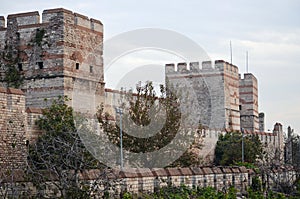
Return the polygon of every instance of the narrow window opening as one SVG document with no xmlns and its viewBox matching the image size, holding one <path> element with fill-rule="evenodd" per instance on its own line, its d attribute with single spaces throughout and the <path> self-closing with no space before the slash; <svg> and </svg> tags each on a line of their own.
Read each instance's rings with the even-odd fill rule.
<svg viewBox="0 0 300 199">
<path fill-rule="evenodd" d="M 91 22 L 91 29 L 94 30 L 94 24 L 95 23 Z"/>
<path fill-rule="evenodd" d="M 23 68 L 22 63 L 18 63 L 18 67 L 19 71 L 23 71 Z"/>
<path fill-rule="evenodd" d="M 20 33 L 18 32 L 16 32 L 17 39 L 20 39 Z"/>
<path fill-rule="evenodd" d="M 90 73 L 93 73 L 93 66 L 90 66 Z"/>
<path fill-rule="evenodd" d="M 76 63 L 76 70 L 79 70 L 79 63 Z"/>
<path fill-rule="evenodd" d="M 242 105 L 239 105 L 239 110 L 242 110 Z"/>
<path fill-rule="evenodd" d="M 43 62 L 37 62 L 37 64 L 39 68 L 39 69 L 43 69 L 44 67 Z"/>
</svg>

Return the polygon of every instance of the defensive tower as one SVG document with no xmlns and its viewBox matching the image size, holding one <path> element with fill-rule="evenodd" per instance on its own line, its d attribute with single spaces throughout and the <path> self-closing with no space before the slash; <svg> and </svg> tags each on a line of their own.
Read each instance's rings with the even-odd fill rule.
<svg viewBox="0 0 300 199">
<path fill-rule="evenodd" d="M 191 85 L 192 91 L 196 94 L 200 107 L 199 113 L 201 119 L 200 123 L 204 126 L 213 129 L 240 130 L 239 93 L 239 78 L 238 67 L 222 60 L 215 61 L 213 68 L 211 60 L 202 62 L 202 67 L 200 68 L 199 62 L 193 62 L 189 63 L 189 69 L 187 63 L 177 63 L 177 71 L 174 64 L 166 64 L 165 68 L 166 76 L 173 85 L 180 84 L 181 81 L 187 81 Z"/>
<path fill-rule="evenodd" d="M 81 103 L 87 98 L 96 104 L 103 102 L 104 90 L 103 59 L 102 61 L 103 47 L 103 24 L 99 21 L 65 9 L 60 8 L 56 9 L 44 10 L 42 14 L 42 20 L 40 23 L 40 16 L 37 11 L 33 12 L 8 15 L 6 25 L 4 16 L 0 17 L 0 52 L 1 74 L 2 86 L 7 86 L 4 80 L 8 78 L 8 66 L 13 66 L 21 75 L 24 80 L 20 87 L 25 92 L 26 98 L 26 107 L 34 107 L 41 108 L 46 106 L 45 98 L 51 99 L 61 95 L 67 95 L 72 98 L 79 94 L 82 98 L 75 107 L 88 103 Z"/>
</svg>

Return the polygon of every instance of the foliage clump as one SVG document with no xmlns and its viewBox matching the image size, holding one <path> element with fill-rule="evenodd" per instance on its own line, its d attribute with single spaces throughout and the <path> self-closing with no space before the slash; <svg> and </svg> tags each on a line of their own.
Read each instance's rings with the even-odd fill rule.
<svg viewBox="0 0 300 199">
<path fill-rule="evenodd" d="M 143 85 L 137 84 L 135 93 L 134 91 L 124 92 L 124 98 L 121 102 L 122 109 L 127 111 L 123 111 L 122 121 L 123 125 L 122 133 L 123 135 L 123 149 L 135 153 L 145 153 L 145 155 L 149 152 L 157 151 L 169 144 L 182 129 L 180 129 L 181 117 L 181 113 L 177 95 L 171 92 L 168 87 L 160 86 L 161 97 L 157 96 L 152 82 L 147 82 Z M 102 106 L 98 111 L 98 119 L 103 129 L 107 134 L 111 142 L 118 146 L 120 145 L 120 129 L 119 125 L 115 125 L 108 122 L 111 115 L 105 113 Z M 147 137 L 139 137 L 133 136 L 127 133 L 126 130 L 134 131 L 135 127 L 130 126 L 131 124 L 125 121 L 129 118 L 134 122 L 133 126 L 144 127 L 150 124 L 160 124 L 164 118 L 163 124 L 155 135 Z M 198 156 L 192 153 L 188 148 L 179 159 L 178 159 L 170 166 L 177 167 L 186 167 L 198 164 L 199 160 Z M 180 146 L 172 150 L 179 150 Z M 147 166 L 151 167 L 152 161 Z M 117 114 L 117 122 L 120 118 Z M 180 144 L 185 144 L 184 141 Z M 137 129 L 136 132 L 140 132 Z"/>
<path fill-rule="evenodd" d="M 17 65 L 20 60 L 20 51 L 17 46 L 16 50 L 12 44 L 8 44 L 8 41 L 6 41 L 5 48 L 5 52 L 2 53 L 3 63 L 1 64 L 0 62 L 0 66 L 1 66 L 4 73 L 2 74 L 5 74 L 1 77 L 1 81 L 5 83 L 7 87 L 19 88 L 23 84 L 24 78 L 21 72 L 17 67 Z M 17 37 L 17 45 L 19 42 L 19 37 Z"/>
<path fill-rule="evenodd" d="M 35 39 L 34 37 L 34 42 L 39 46 L 41 46 L 43 38 L 45 34 L 45 29 L 38 29 L 36 32 Z"/>
<path fill-rule="evenodd" d="M 93 188 L 98 189 L 101 183 L 108 184 L 105 180 L 106 168 L 101 164 L 91 155 L 82 142 L 75 126 L 75 114 L 72 107 L 68 106 L 65 102 L 71 99 L 65 97 L 60 97 L 56 100 L 54 100 L 51 106 L 43 110 L 43 116 L 37 120 L 36 124 L 44 133 L 40 136 L 39 136 L 35 143 L 29 144 L 28 167 L 28 179 L 33 182 L 40 194 L 38 197 L 45 197 L 47 186 L 52 186 L 55 193 L 55 191 L 63 198 L 89 198 L 91 194 L 95 191 Z M 81 176 L 90 169 L 97 169 L 98 173 L 95 177 L 94 182 L 90 184 L 89 182 L 80 180 L 80 176 Z"/>
<path fill-rule="evenodd" d="M 5 73 L 3 81 L 6 82 L 7 86 L 7 87 L 20 88 L 24 81 L 24 77 L 21 75 L 20 70 L 17 69 L 15 65 L 11 64 L 7 64 L 6 67 Z"/>
<path fill-rule="evenodd" d="M 215 165 L 219 165 L 226 166 L 233 165 L 237 163 L 242 161 L 242 134 L 240 133 L 230 132 L 232 133 L 227 133 L 224 135 L 220 135 L 217 142 L 215 152 L 215 157 L 214 161 Z M 257 135 L 253 135 L 249 136 L 244 136 L 244 161 L 250 163 L 255 163 L 258 158 L 261 158 L 263 152 L 262 145 Z"/>
</svg>

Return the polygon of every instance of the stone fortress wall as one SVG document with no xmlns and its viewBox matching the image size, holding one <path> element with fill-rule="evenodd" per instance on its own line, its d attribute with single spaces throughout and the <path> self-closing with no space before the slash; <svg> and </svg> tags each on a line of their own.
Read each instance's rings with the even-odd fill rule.
<svg viewBox="0 0 300 199">
<path fill-rule="evenodd" d="M 26 122 L 27 120 L 25 110 L 25 98 L 24 94 L 21 90 L 9 88 L 7 89 L 0 87 L 0 104 L 1 108 L 0 119 L 0 164 L 0 168 L 3 168 L 7 167 L 12 168 L 16 168 L 23 167 L 26 160 L 26 126 Z"/>
<path fill-rule="evenodd" d="M 0 52 L 2 56 L 0 58 L 2 80 L 5 75 L 4 64 L 12 64 L 17 66 L 19 70 L 25 78 L 22 88 L 26 95 L 26 107 L 34 107 L 39 108 L 47 106 L 43 99 L 48 98 L 52 99 L 60 95 L 67 95 L 72 98 L 74 94 L 73 90 L 76 90 L 77 99 L 80 99 L 76 105 L 78 107 L 82 106 L 81 102 L 85 100 L 89 97 L 90 91 L 94 91 L 94 103 L 98 103 L 103 102 L 104 82 L 102 53 L 103 37 L 103 26 L 100 21 L 63 9 L 52 9 L 48 10 L 43 10 L 41 22 L 39 12 L 32 12 L 8 15 L 7 20 L 7 26 L 5 26 L 5 18 L 0 16 Z M 1 82 L 2 86 L 6 86 L 5 82 Z"/>
<path fill-rule="evenodd" d="M 3 81 L 7 65 L 14 65 L 24 78 L 24 82 L 21 86 L 23 101 L 17 102 L 24 112 L 18 116 L 25 117 L 24 121 L 25 135 L 25 142 L 34 140 L 40 134 L 33 122 L 41 115 L 41 109 L 51 104 L 43 99 L 53 99 L 60 95 L 66 95 L 73 99 L 70 104 L 74 109 L 84 111 L 93 111 L 102 102 L 106 110 L 110 111 L 111 115 L 115 114 L 113 107 L 114 103 L 120 98 L 120 92 L 104 88 L 103 49 L 103 26 L 101 22 L 62 8 L 43 10 L 41 21 L 38 11 L 8 15 L 7 22 L 3 16 L 0 16 L 0 66 L 1 86 L 5 87 L 8 85 Z M 258 106 L 257 79 L 251 74 L 245 74 L 243 79 L 239 76 L 238 67 L 222 60 L 218 60 L 213 63 L 209 61 L 201 63 L 197 62 L 173 64 L 166 64 L 165 69 L 166 75 L 172 83 L 179 83 L 186 80 L 191 86 L 201 104 L 199 112 L 201 120 L 201 124 L 207 128 L 203 134 L 207 136 L 203 152 L 211 155 L 220 132 L 232 131 L 239 131 L 241 127 L 250 132 L 259 130 L 264 132 L 264 114 L 258 115 Z M 3 116 L 1 120 L 3 124 L 11 120 Z M 8 90 L 4 89 L 6 93 L 3 99 L 8 96 Z M 10 109 L 4 108 L 3 115 Z M 10 104 L 6 100 L 3 104 Z M 278 140 L 283 143 L 283 139 Z M 207 111 L 209 107 L 211 111 Z"/>
<path fill-rule="evenodd" d="M 273 132 L 265 132 L 264 125 L 264 113 L 258 113 L 258 83 L 256 77 L 250 73 L 246 73 L 243 78 L 239 72 L 238 67 L 222 60 L 216 60 L 213 65 L 211 61 L 205 61 L 201 63 L 197 62 L 170 64 L 165 65 L 166 78 L 172 85 L 178 85 L 188 82 L 196 93 L 200 108 L 200 114 L 207 116 L 202 118 L 201 124 L 207 128 L 203 130 L 202 136 L 205 137 L 201 153 L 207 162 L 212 162 L 214 155 L 214 150 L 218 139 L 218 135 L 227 133 L 225 131 L 239 131 L 243 130 L 247 135 L 258 135 L 266 150 L 274 157 L 274 150 L 283 151 L 284 140 L 283 136 L 282 125 L 278 123 L 275 124 Z M 211 108 L 210 111 L 207 107 Z"/>
<path fill-rule="evenodd" d="M 175 70 L 175 64 L 166 64 L 165 69 L 167 78 L 175 85 L 180 79 L 184 79 L 190 82 L 196 92 L 199 90 L 206 92 L 206 94 L 201 93 L 197 93 L 200 106 L 205 106 L 209 105 L 211 108 L 211 117 L 206 118 L 211 122 L 204 120 L 204 126 L 208 125 L 209 129 L 223 129 L 236 131 L 240 131 L 241 128 L 245 128 L 249 130 L 254 130 L 253 126 L 257 124 L 256 121 L 251 123 L 251 117 L 248 121 L 249 125 L 247 126 L 243 123 L 241 121 L 250 114 L 253 115 L 251 111 L 252 110 L 256 111 L 256 118 L 258 121 L 257 90 L 257 80 L 255 84 L 246 84 L 249 76 L 256 78 L 251 74 L 245 74 L 246 79 L 241 79 L 238 71 L 238 67 L 222 60 L 216 60 L 213 66 L 211 61 L 203 61 L 201 69 L 199 62 L 193 62 L 189 63 L 189 68 L 187 67 L 188 63 L 177 63 L 177 70 Z M 253 100 L 247 100 L 252 93 L 244 89 L 255 90 L 254 96 L 255 94 L 256 104 L 255 109 L 252 108 Z M 210 98 L 210 103 L 207 103 L 207 98 Z M 254 129 L 258 131 L 258 126 Z M 208 89 L 199 89 L 202 87 Z M 200 97 L 202 96 L 206 96 L 206 98 Z M 244 112 L 240 111 L 244 109 Z"/>
<path fill-rule="evenodd" d="M 106 110 L 113 116 L 115 115 L 114 106 L 121 97 L 122 92 L 109 89 L 104 87 L 103 50 L 103 26 L 101 22 L 71 11 L 60 8 L 42 11 L 42 21 L 38 12 L 32 12 L 8 15 L 7 22 L 4 17 L 0 15 L 0 87 L 0 133 L 0 168 L 22 169 L 26 164 L 26 151 L 28 144 L 34 141 L 42 133 L 36 128 L 35 121 L 42 115 L 42 109 L 51 103 L 43 99 L 53 99 L 60 95 L 66 95 L 73 99 L 70 104 L 75 110 L 86 111 L 93 111 L 102 102 Z M 264 132 L 264 113 L 258 113 L 258 87 L 257 80 L 253 74 L 244 74 L 243 78 L 239 75 L 238 67 L 222 60 L 218 60 L 213 63 L 209 61 L 201 63 L 197 62 L 173 64 L 169 64 L 165 66 L 166 75 L 171 82 L 179 84 L 185 81 L 191 85 L 201 105 L 199 112 L 202 124 L 205 128 L 198 135 L 204 138 L 203 146 L 200 152 L 206 162 L 212 162 L 214 155 L 214 149 L 219 135 L 231 131 L 239 131 L 242 127 L 246 134 L 257 134 L 270 154 L 276 150 L 283 151 L 284 143 L 282 124 L 276 123 L 272 134 Z M 141 191 L 152 191 L 170 183 L 177 186 L 181 184 L 188 186 L 210 186 L 220 189 L 233 185 L 241 192 L 252 182 L 253 171 L 240 167 L 199 167 L 197 168 L 183 168 L 149 169 L 121 172 L 121 184 L 119 184 L 119 191 L 124 190 L 137 193 Z M 24 78 L 24 82 L 19 89 L 7 88 L 7 84 L 3 81 L 5 78 L 7 65 L 15 66 Z M 23 186 L 24 179 L 20 179 L 20 190 L 30 188 L 30 181 L 27 186 Z M 293 171 L 277 171 L 282 173 L 281 177 L 293 175 Z M 91 175 L 88 180 L 94 181 Z"/>
<path fill-rule="evenodd" d="M 26 108 L 25 103 L 26 99 L 23 91 L 19 89 L 7 88 L 0 87 L 0 108 L 1 106 L 0 120 L 0 168 L 14 168 L 19 169 L 24 167 L 26 162 L 27 154 L 26 150 L 29 143 L 35 140 L 42 133 L 37 128 L 35 124 L 35 120 L 39 118 L 42 114 L 41 109 L 31 108 Z"/>
<path fill-rule="evenodd" d="M 109 193 L 111 198 L 119 198 L 122 193 L 128 192 L 137 194 L 150 193 L 154 192 L 162 188 L 170 185 L 177 186 L 183 185 L 190 188 L 203 187 L 213 187 L 220 191 L 228 191 L 228 188 L 232 186 L 236 188 L 239 194 L 246 192 L 247 188 L 251 185 L 253 177 L 257 175 L 254 170 L 243 167 L 192 167 L 188 168 L 169 168 L 161 169 L 155 168 L 151 169 L 147 168 L 126 170 L 122 171 L 115 170 L 108 174 L 107 179 L 110 182 L 111 188 L 107 190 Z M 16 189 L 19 194 L 27 193 L 31 196 L 37 195 L 36 189 L 32 183 L 26 181 L 23 177 L 23 171 L 16 171 L 15 178 L 14 191 L 9 189 L 12 186 L 5 186 L 7 189 L 8 196 L 12 195 L 16 196 Z M 289 168 L 282 169 L 274 169 L 270 175 L 269 185 L 274 188 L 276 185 L 273 179 L 278 177 L 282 180 L 291 179 L 295 180 L 296 178 L 295 172 Z M 89 170 L 80 174 L 79 178 L 92 184 L 102 172 L 98 170 Z M 45 190 L 48 196 L 59 197 L 52 184 L 48 183 Z M 9 185 L 11 179 L 4 179 L 2 183 Z M 103 194 L 95 192 L 95 198 L 101 198 Z M 98 190 L 103 190 L 104 186 L 100 186 Z"/>
<path fill-rule="evenodd" d="M 259 123 L 258 102 L 258 85 L 256 77 L 252 74 L 250 73 L 246 73 L 242 79 L 240 75 L 239 82 L 240 104 L 241 105 L 240 116 L 241 128 L 242 128 L 255 132 L 259 131 Z M 263 125 L 265 124 L 260 124 Z"/>
</svg>

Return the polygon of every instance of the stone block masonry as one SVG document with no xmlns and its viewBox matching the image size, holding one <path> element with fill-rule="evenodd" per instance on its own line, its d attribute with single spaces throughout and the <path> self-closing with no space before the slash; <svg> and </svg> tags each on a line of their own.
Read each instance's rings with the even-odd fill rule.
<svg viewBox="0 0 300 199">
<path fill-rule="evenodd" d="M 150 168 L 125 169 L 125 171 L 121 171 L 113 170 L 112 173 L 108 173 L 107 180 L 110 184 L 110 187 L 107 191 L 109 192 L 110 198 L 119 198 L 121 193 L 130 192 L 138 195 L 144 193 L 152 193 L 159 190 L 161 188 L 169 185 L 176 186 L 184 185 L 191 188 L 196 187 L 212 187 L 220 191 L 224 191 L 229 189 L 232 186 L 236 188 L 238 192 L 242 193 L 246 192 L 247 188 L 251 185 L 253 176 L 257 175 L 253 170 L 242 167 L 193 167 L 189 168 L 156 168 L 148 169 Z M 14 196 L 24 193 L 30 193 L 30 196 L 36 196 L 37 194 L 34 185 L 30 182 L 26 182 L 23 171 L 16 171 L 15 179 L 16 183 L 14 188 L 18 191 Z M 295 180 L 296 178 L 295 171 L 288 168 L 284 168 L 279 170 L 274 170 L 271 175 L 275 175 L 283 180 L 291 179 Z M 90 182 L 91 186 L 93 184 L 95 179 L 97 179 L 101 171 L 97 170 L 87 170 L 80 173 L 79 180 Z M 52 175 L 53 182 L 48 182 L 45 191 L 48 195 L 55 198 L 60 196 L 54 190 L 54 186 L 50 183 L 55 183 L 55 180 Z M 94 198 L 102 198 L 104 192 L 100 193 L 94 192 Z M 276 187 L 276 185 L 271 179 L 270 187 Z M 9 179 L 4 179 L 3 184 L 9 183 Z M 100 189 L 104 189 L 106 187 L 101 186 Z M 11 188 L 13 186 L 6 186 Z M 10 193 L 10 190 L 6 190 Z"/>
<path fill-rule="evenodd" d="M 7 20 L 7 24 L 5 27 L 5 18 L 0 16 L 0 52 L 2 56 L 0 58 L 1 69 L 0 73 L 3 79 L 8 64 L 14 65 L 25 79 L 21 89 L 25 92 L 26 100 L 26 107 L 31 107 L 42 108 L 48 105 L 44 101 L 45 98 L 52 99 L 60 95 L 68 95 L 70 98 L 75 97 L 73 91 L 76 90 L 76 94 L 82 96 L 88 95 L 93 98 L 94 104 L 100 104 L 104 99 L 104 86 L 103 63 L 102 57 L 103 51 L 103 26 L 101 22 L 62 8 L 56 9 L 44 10 L 42 14 L 42 20 L 40 23 L 40 16 L 38 12 L 32 12 L 8 15 Z M 6 86 L 6 82 L 1 82 L 2 86 Z M 70 104 L 76 106 L 77 104 Z"/>
<path fill-rule="evenodd" d="M 53 99 L 59 96 L 68 95 L 72 100 L 69 104 L 76 110 L 93 113 L 96 107 L 102 103 L 106 106 L 105 95 L 103 61 L 103 24 L 99 21 L 88 17 L 62 8 L 44 10 L 41 18 L 38 11 L 8 15 L 6 23 L 4 16 L 0 17 L 0 69 L 1 80 L 5 79 L 7 69 L 9 65 L 13 65 L 25 79 L 20 88 L 24 91 L 26 100 L 26 107 L 43 108 L 49 105 L 44 99 Z M 238 73 L 238 67 L 222 60 L 216 60 L 213 65 L 211 61 L 204 61 L 201 68 L 199 62 L 183 63 L 178 63 L 176 69 L 175 64 L 167 64 L 165 68 L 166 76 L 175 84 L 182 84 L 182 81 L 187 81 L 193 88 L 201 109 L 197 111 L 202 125 L 210 129 L 233 131 L 239 131 L 241 127 L 248 130 L 259 131 L 258 108 L 257 79 L 251 74 L 246 74 L 242 80 Z M 7 86 L 6 82 L 2 81 L 1 86 Z"/>
<path fill-rule="evenodd" d="M 42 115 L 42 109 L 38 108 L 28 107 L 26 109 L 27 119 L 27 123 L 26 138 L 26 142 L 30 143 L 30 144 L 34 142 L 42 133 L 42 132 L 35 123 Z"/>
<path fill-rule="evenodd" d="M 252 74 L 250 73 L 246 73 L 242 79 L 240 75 L 239 85 L 240 101 L 241 108 L 240 112 L 241 122 L 241 127 L 245 129 L 250 131 L 255 132 L 259 131 L 259 122 L 258 101 L 258 85 L 256 77 Z"/>
<path fill-rule="evenodd" d="M 7 89 L 0 87 L 0 106 L 1 110 L 0 117 L 0 163 L 0 169 L 6 168 L 19 169 L 26 167 L 26 159 L 27 155 L 26 146 L 26 121 L 27 121 L 25 109 L 25 98 L 24 93 L 20 90 L 11 88 Z"/>
<path fill-rule="evenodd" d="M 211 129 L 225 129 L 228 131 L 240 131 L 242 128 L 254 132 L 260 131 L 260 129 L 264 131 L 264 120 L 262 116 L 260 120 L 261 127 L 259 130 L 258 103 L 258 85 L 256 77 L 253 74 L 249 73 L 244 74 L 244 78 L 242 78 L 238 71 L 238 67 L 222 60 L 216 60 L 213 67 L 211 60 L 202 62 L 202 67 L 200 68 L 199 62 L 191 62 L 188 69 L 188 63 L 178 63 L 176 69 L 174 64 L 166 64 L 165 69 L 166 76 L 172 84 L 176 85 L 183 81 L 191 82 L 192 88 L 196 94 L 200 105 L 201 121 L 202 125 L 206 126 Z"/>
<path fill-rule="evenodd" d="M 0 170 L 4 168 L 20 171 L 26 166 L 27 144 L 33 142 L 41 133 L 35 125 L 35 121 L 41 116 L 41 109 L 51 105 L 51 99 L 66 95 L 72 99 L 69 104 L 76 110 L 85 111 L 92 113 L 100 103 L 104 103 L 105 110 L 109 110 L 112 116 L 115 113 L 113 107 L 120 98 L 120 92 L 109 89 L 105 89 L 103 63 L 103 24 L 99 21 L 88 17 L 62 8 L 44 10 L 41 17 L 37 11 L 10 15 L 6 18 L 0 15 L 0 87 L 0 155 Z M 213 63 L 211 61 L 171 64 L 167 64 L 165 68 L 167 79 L 180 86 L 184 81 L 188 82 L 196 96 L 200 106 L 199 110 L 194 110 L 199 114 L 201 126 L 206 127 L 199 135 L 205 138 L 204 145 L 200 155 L 206 155 L 208 163 L 212 161 L 214 149 L 219 134 L 223 134 L 227 131 L 238 131 L 243 127 L 246 134 L 256 134 L 268 149 L 267 153 L 271 154 L 278 149 L 283 151 L 284 143 L 282 125 L 277 122 L 272 133 L 256 132 L 259 130 L 264 132 L 264 114 L 258 114 L 258 85 L 256 77 L 249 73 L 239 76 L 238 67 L 222 60 L 218 60 Z M 232 185 L 242 191 L 251 181 L 251 173 L 243 168 L 223 167 L 203 167 L 197 168 L 138 169 L 133 172 L 121 172 L 119 176 L 122 182 L 119 186 L 119 191 L 142 192 L 153 191 L 170 183 L 176 186 L 183 184 L 190 186 L 212 186 L 218 189 Z M 8 84 L 4 81 L 6 77 L 8 68 L 13 66 L 24 79 L 20 89 L 7 88 Z M 32 183 L 25 182 L 26 186 L 20 186 L 20 190 L 32 187 Z M 282 159 L 283 153 L 279 153 L 279 160 Z M 94 181 L 92 177 L 84 180 Z M 44 101 L 45 97 L 49 101 Z"/>
<path fill-rule="evenodd" d="M 200 107 L 199 114 L 201 119 L 200 123 L 207 128 L 212 129 L 240 130 L 239 94 L 239 80 L 238 69 L 237 67 L 222 60 L 216 60 L 213 68 L 211 61 L 202 62 L 202 68 L 200 68 L 199 62 L 193 62 L 189 63 L 189 69 L 187 63 L 177 63 L 177 71 L 175 68 L 175 64 L 166 64 L 165 68 L 166 78 L 174 85 L 180 85 L 184 81 L 188 82 L 192 85 L 191 89 L 196 94 Z"/>
</svg>

